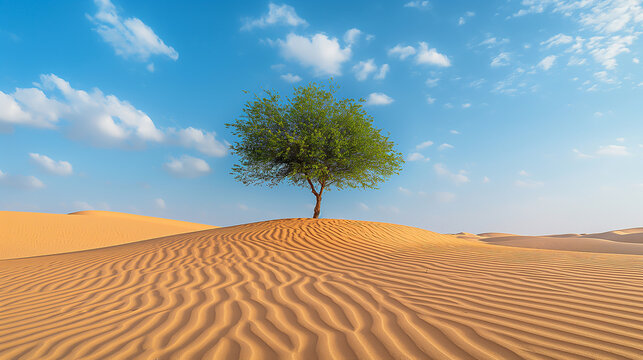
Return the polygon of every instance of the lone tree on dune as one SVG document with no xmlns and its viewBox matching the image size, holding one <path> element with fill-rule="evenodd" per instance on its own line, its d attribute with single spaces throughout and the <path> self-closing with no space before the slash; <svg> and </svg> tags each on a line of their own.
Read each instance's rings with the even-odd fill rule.
<svg viewBox="0 0 643 360">
<path fill-rule="evenodd" d="M 310 188 L 316 199 L 313 218 L 319 218 L 323 191 L 333 187 L 338 189 L 349 188 L 376 188 L 378 183 L 399 172 L 403 163 L 402 154 L 395 151 L 393 142 L 372 126 L 373 118 L 367 114 L 362 105 L 363 100 L 345 99 L 335 100 L 336 87 L 331 81 L 327 87 L 313 83 L 295 88 L 293 97 L 282 99 L 276 91 L 267 90 L 264 97 L 256 96 L 245 104 L 242 116 L 233 123 L 226 124 L 240 140 L 231 145 L 232 152 L 240 157 L 239 163 L 233 166 L 231 174 L 246 185 L 264 183 L 273 186 L 285 180 L 294 185 Z"/>
</svg>

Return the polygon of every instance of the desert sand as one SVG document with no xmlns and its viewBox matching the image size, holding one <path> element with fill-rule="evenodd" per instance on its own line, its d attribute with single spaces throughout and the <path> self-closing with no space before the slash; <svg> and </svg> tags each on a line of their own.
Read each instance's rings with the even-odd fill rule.
<svg viewBox="0 0 643 360">
<path fill-rule="evenodd" d="M 476 235 L 465 233 L 456 234 L 460 239 L 477 240 L 497 245 L 542 249 L 589 252 L 622 254 L 643 255 L 643 228 L 632 228 L 628 229 L 592 234 L 566 234 L 542 236 L 526 236 L 502 233 L 484 233 Z"/>
<path fill-rule="evenodd" d="M 344 220 L 287 219 L 205 230 L 79 252 L 0 261 L 0 359 L 466 359 L 642 359 L 643 334 L 643 256 L 636 255 L 532 249 L 495 245 L 474 239 L 465 239 L 400 225 Z"/>
<path fill-rule="evenodd" d="M 55 214 L 22 212 L 0 211 L 0 259 L 17 258 L 70 252 L 110 246 L 170 235 L 214 228 L 213 226 L 160 218 L 105 211 L 82 211 L 69 214 Z"/>
</svg>

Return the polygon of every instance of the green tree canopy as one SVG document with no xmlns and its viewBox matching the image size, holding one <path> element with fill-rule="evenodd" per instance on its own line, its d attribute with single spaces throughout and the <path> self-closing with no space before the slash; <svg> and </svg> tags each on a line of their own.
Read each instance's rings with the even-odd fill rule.
<svg viewBox="0 0 643 360">
<path fill-rule="evenodd" d="M 273 186 L 285 181 L 297 186 L 309 187 L 317 199 L 313 217 L 319 217 L 322 194 L 328 188 L 376 188 L 377 184 L 394 174 L 398 174 L 403 163 L 402 154 L 395 151 L 393 142 L 378 129 L 373 127 L 373 118 L 366 113 L 362 104 L 363 100 L 345 99 L 339 100 L 335 99 L 336 88 L 331 81 L 327 86 L 311 83 L 305 86 L 296 87 L 292 97 L 282 99 L 276 91 L 266 90 L 264 96 L 256 95 L 245 104 L 242 117 L 226 125 L 239 140 L 231 145 L 232 152 L 239 156 L 239 163 L 234 165 L 231 174 L 246 185 L 264 183 Z"/>
</svg>

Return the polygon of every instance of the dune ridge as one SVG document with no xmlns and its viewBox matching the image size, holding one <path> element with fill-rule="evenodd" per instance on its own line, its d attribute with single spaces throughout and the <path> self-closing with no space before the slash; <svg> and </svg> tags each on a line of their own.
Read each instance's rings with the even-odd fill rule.
<svg viewBox="0 0 643 360">
<path fill-rule="evenodd" d="M 75 253 L 0 261 L 0 358 L 14 359 L 236 359 L 409 359 L 640 359 L 643 336 L 643 260 L 641 256 L 534 250 L 492 245 L 399 225 L 342 220 L 287 219 L 213 229 Z"/>
<path fill-rule="evenodd" d="M 106 211 L 82 211 L 69 214 L 57 214 L 7 211 L 0 211 L 0 259 L 28 257 L 70 252 L 111 246 L 170 235 L 214 228 L 213 226 L 153 217 Z"/>
<path fill-rule="evenodd" d="M 483 233 L 476 235 L 465 233 L 454 234 L 460 239 L 477 240 L 491 244 L 517 247 L 541 249 L 573 251 L 603 253 L 643 255 L 643 228 L 631 228 L 627 229 L 591 234 L 565 234 L 538 236 L 527 236 L 503 233 Z"/>
</svg>

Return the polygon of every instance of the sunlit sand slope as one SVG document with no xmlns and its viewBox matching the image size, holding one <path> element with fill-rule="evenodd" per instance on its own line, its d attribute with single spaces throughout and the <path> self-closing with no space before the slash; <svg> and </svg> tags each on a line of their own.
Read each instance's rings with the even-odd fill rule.
<svg viewBox="0 0 643 360">
<path fill-rule="evenodd" d="M 214 228 L 212 226 L 158 218 L 114 212 L 100 211 L 83 211 L 67 215 L 55 214 L 20 212 L 0 211 L 0 259 L 26 257 L 83 250 L 104 247 L 164 236 Z"/>
<path fill-rule="evenodd" d="M 338 220 L 291 219 L 221 228 L 70 254 L 0 261 L 0 359 L 438 359 L 641 359 L 643 336 L 643 256 L 550 251 L 497 246 L 398 225 Z"/>
</svg>

